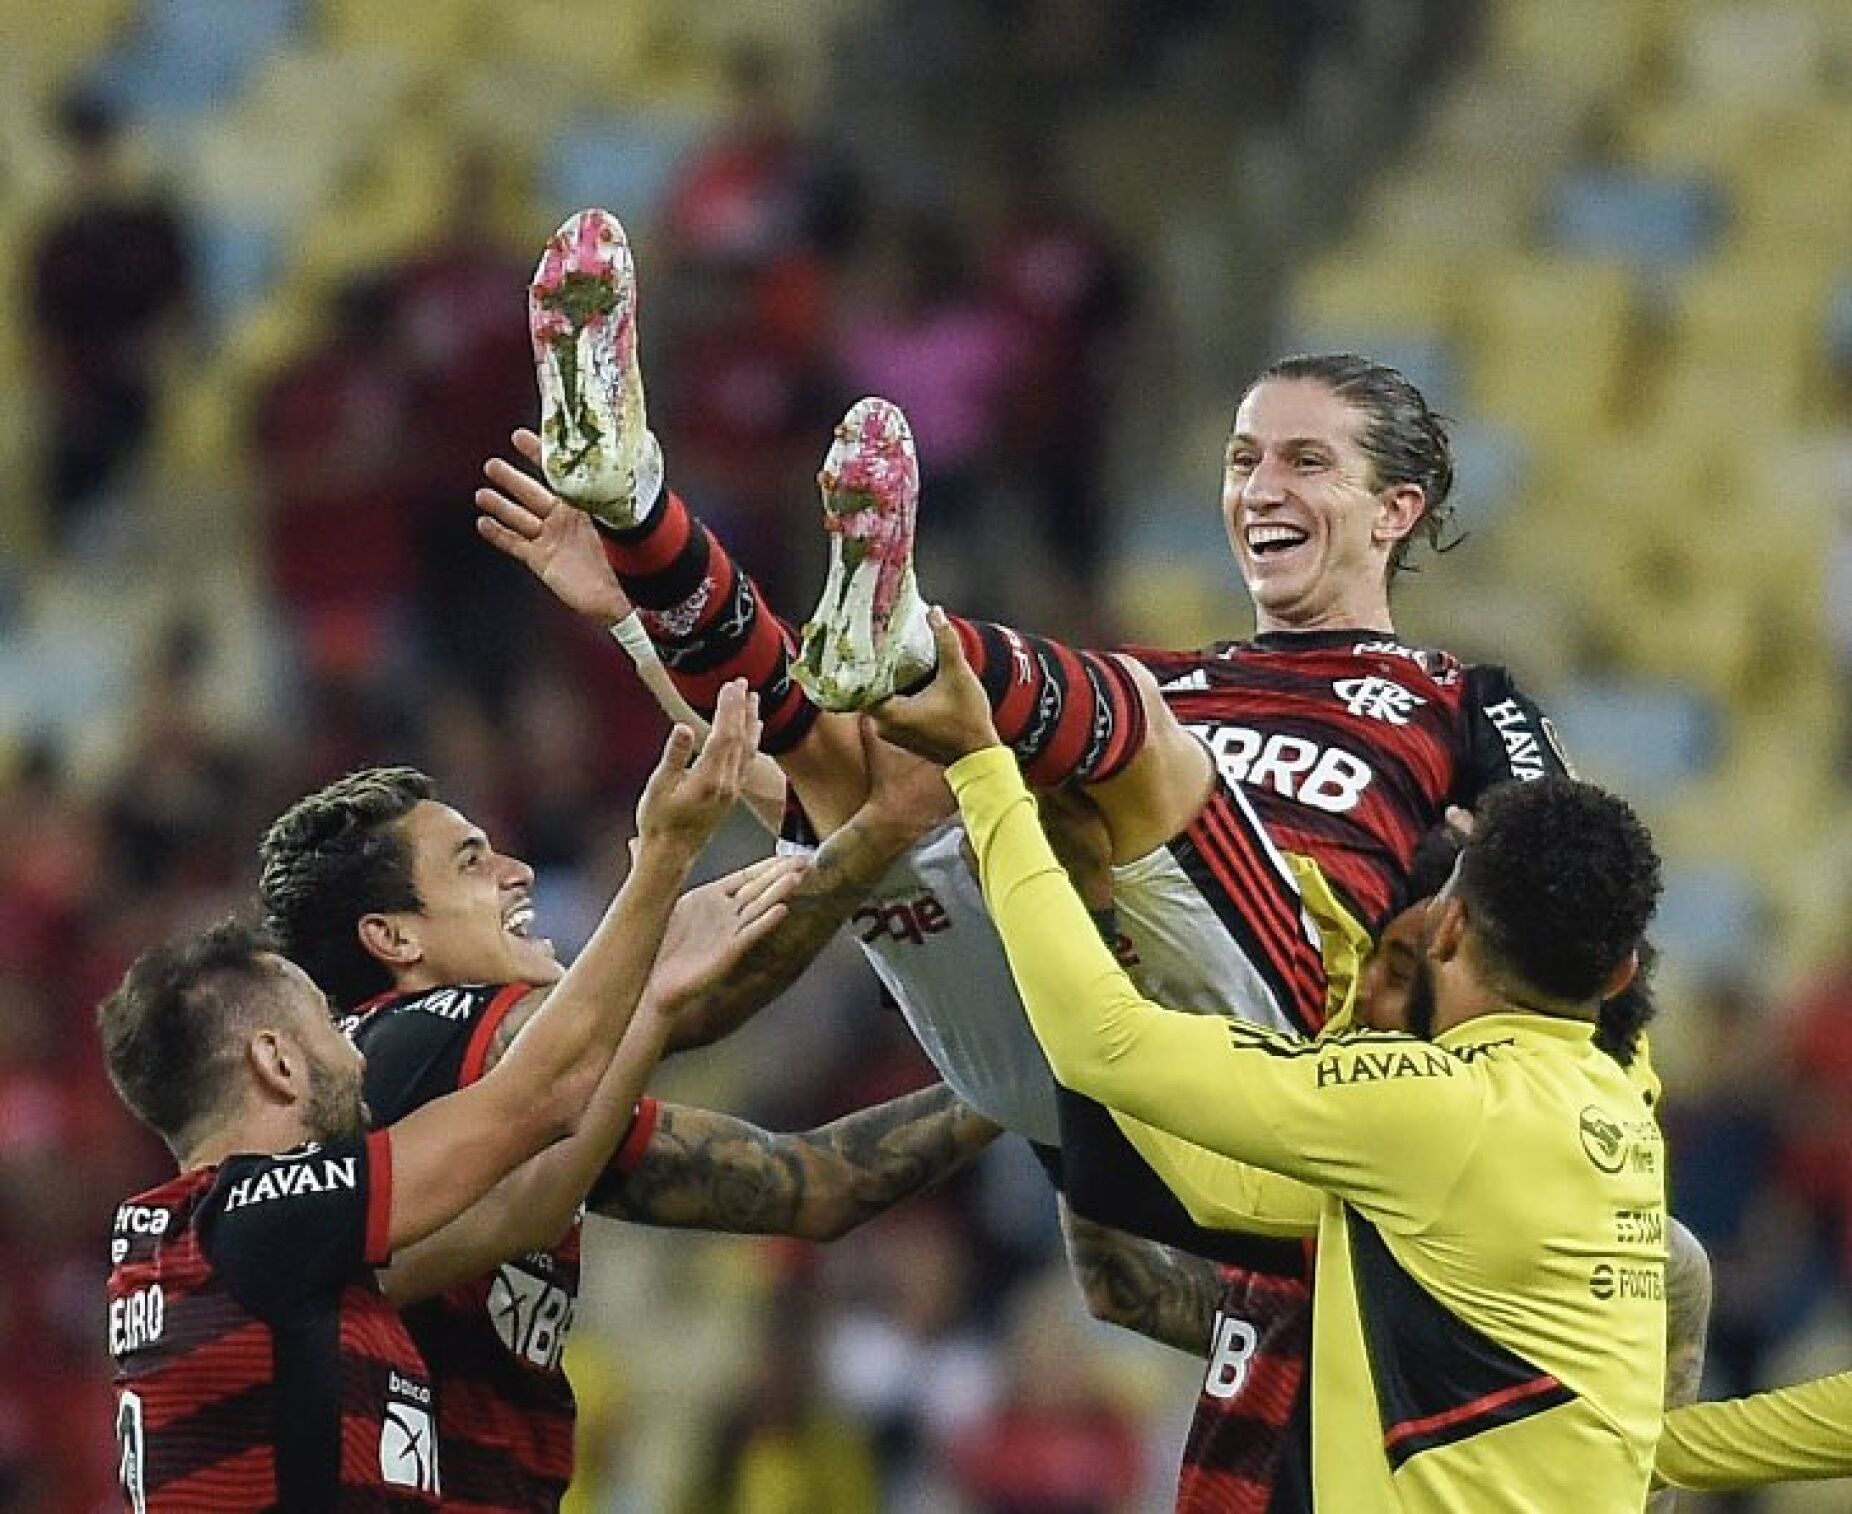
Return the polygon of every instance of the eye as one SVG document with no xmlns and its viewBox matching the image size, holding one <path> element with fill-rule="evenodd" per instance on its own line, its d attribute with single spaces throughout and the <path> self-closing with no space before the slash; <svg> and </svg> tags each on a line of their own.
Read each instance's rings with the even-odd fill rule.
<svg viewBox="0 0 1852 1514">
<path fill-rule="evenodd" d="M 1258 456 L 1250 450 L 1243 449 L 1230 453 L 1225 464 L 1230 472 L 1248 472 L 1258 466 Z"/>
<path fill-rule="evenodd" d="M 1295 460 L 1295 467 L 1302 472 L 1315 472 L 1329 466 L 1329 459 L 1322 454 L 1316 453 L 1302 453 Z"/>
</svg>

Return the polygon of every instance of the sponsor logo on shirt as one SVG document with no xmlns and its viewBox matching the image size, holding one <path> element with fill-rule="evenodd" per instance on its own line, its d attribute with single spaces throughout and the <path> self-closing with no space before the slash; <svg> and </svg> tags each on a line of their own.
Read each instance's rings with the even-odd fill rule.
<svg viewBox="0 0 1852 1514">
<path fill-rule="evenodd" d="M 1336 815 L 1355 809 L 1375 777 L 1372 767 L 1353 753 L 1282 732 L 1266 735 L 1245 726 L 1195 724 L 1188 727 L 1207 742 L 1222 776 L 1229 784 L 1271 789 L 1282 796 Z"/>
<path fill-rule="evenodd" d="M 378 1462 L 383 1483 L 434 1494 L 440 1493 L 436 1442 L 431 1413 L 431 1389 L 427 1386 L 403 1377 L 393 1371 L 388 1382 L 389 1397 L 383 1413 Z"/>
<path fill-rule="evenodd" d="M 252 1205 L 300 1195 L 358 1188 L 358 1158 L 351 1156 L 308 1161 L 297 1158 L 290 1166 L 279 1165 L 233 1183 L 227 1193 L 224 1208 L 227 1213 Z"/>
<path fill-rule="evenodd" d="M 946 932 L 953 927 L 951 917 L 940 900 L 931 891 L 910 898 L 870 903 L 854 912 L 849 919 L 863 945 L 870 945 L 883 940 L 922 946 L 928 937 Z"/>
<path fill-rule="evenodd" d="M 1452 1077 L 1456 1070 L 1454 1060 L 1442 1051 L 1426 1047 L 1392 1047 L 1383 1048 L 1336 1048 L 1320 1056 L 1316 1069 L 1316 1087 L 1343 1086 L 1396 1079 L 1413 1078 Z"/>
<path fill-rule="evenodd" d="M 1546 775 L 1542 743 L 1547 734 L 1533 726 L 1530 714 L 1513 698 L 1485 707 L 1485 714 L 1499 732 L 1504 744 L 1513 776 L 1524 781 L 1540 779 Z M 1560 760 L 1560 745 L 1551 731 L 1547 736 Z"/>
</svg>

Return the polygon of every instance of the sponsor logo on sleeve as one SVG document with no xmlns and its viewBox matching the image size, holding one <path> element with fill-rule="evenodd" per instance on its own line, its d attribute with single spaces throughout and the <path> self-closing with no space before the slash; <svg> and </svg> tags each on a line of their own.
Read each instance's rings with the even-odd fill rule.
<svg viewBox="0 0 1852 1514">
<path fill-rule="evenodd" d="M 224 1208 L 227 1213 L 253 1205 L 301 1195 L 358 1189 L 358 1158 L 351 1156 L 339 1158 L 321 1157 L 312 1160 L 314 1152 L 304 1152 L 236 1182 L 227 1191 Z"/>
<path fill-rule="evenodd" d="M 409 1488 L 432 1494 L 440 1493 L 437 1452 L 431 1408 L 431 1389 L 426 1385 L 410 1380 L 393 1371 L 388 1381 L 388 1398 L 383 1414 L 379 1452 L 381 1480 L 391 1486 Z"/>
</svg>

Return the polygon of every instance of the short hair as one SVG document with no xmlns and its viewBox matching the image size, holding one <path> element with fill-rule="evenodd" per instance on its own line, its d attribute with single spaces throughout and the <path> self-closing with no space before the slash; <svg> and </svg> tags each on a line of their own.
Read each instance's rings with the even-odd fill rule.
<svg viewBox="0 0 1852 1514">
<path fill-rule="evenodd" d="M 1596 996 L 1639 944 L 1661 893 L 1661 865 L 1648 830 L 1626 802 L 1593 784 L 1559 775 L 1504 783 L 1487 795 L 1477 810 L 1473 831 L 1462 852 L 1457 886 L 1474 930 L 1496 963 L 1522 983 L 1552 997 L 1582 1001 Z"/>
<path fill-rule="evenodd" d="M 1439 554 L 1450 550 L 1460 538 L 1445 539 L 1455 513 L 1450 501 L 1455 467 L 1445 419 L 1431 408 L 1419 388 L 1396 369 L 1355 354 L 1293 355 L 1276 361 L 1255 378 L 1246 392 L 1270 380 L 1306 380 L 1320 383 L 1368 418 L 1360 444 L 1373 467 L 1377 489 L 1413 483 L 1423 489 L 1426 507 L 1414 529 L 1391 550 L 1389 576 L 1411 568 L 1409 557 L 1418 538 Z"/>
<path fill-rule="evenodd" d="M 369 913 L 419 910 L 422 906 L 413 881 L 411 852 L 397 824 L 421 801 L 435 797 L 435 784 L 427 775 L 408 767 L 361 769 L 298 801 L 273 823 L 261 842 L 259 895 L 269 928 L 283 953 L 299 964 L 338 1008 L 350 1009 L 392 988 L 391 972 L 363 947 L 355 927 L 360 918 Z"/>
<path fill-rule="evenodd" d="M 242 1051 L 237 1034 L 273 991 L 278 978 L 275 943 L 262 927 L 231 917 L 207 929 L 148 950 L 135 960 L 116 989 L 98 1006 L 97 1021 L 109 1078 L 128 1109 L 160 1134 L 177 1156 L 184 1152 L 196 1130 L 227 1101 L 235 1082 L 235 1069 Z"/>
<path fill-rule="evenodd" d="M 1637 946 L 1638 966 L 1635 975 L 1625 988 L 1602 1003 L 1596 1023 L 1595 1044 L 1624 1068 L 1631 1068 L 1640 1053 L 1642 1037 L 1659 1010 L 1653 981 L 1661 955 L 1652 941 L 1643 938 Z"/>
</svg>

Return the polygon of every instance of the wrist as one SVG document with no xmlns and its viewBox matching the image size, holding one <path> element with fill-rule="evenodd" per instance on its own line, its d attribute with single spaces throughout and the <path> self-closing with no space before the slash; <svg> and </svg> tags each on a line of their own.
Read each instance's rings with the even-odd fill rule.
<svg viewBox="0 0 1852 1514">
<path fill-rule="evenodd" d="M 649 663 L 659 662 L 660 658 L 642 622 L 639 612 L 633 609 L 627 615 L 608 626 L 609 632 L 636 666 L 641 667 Z"/>
</svg>

